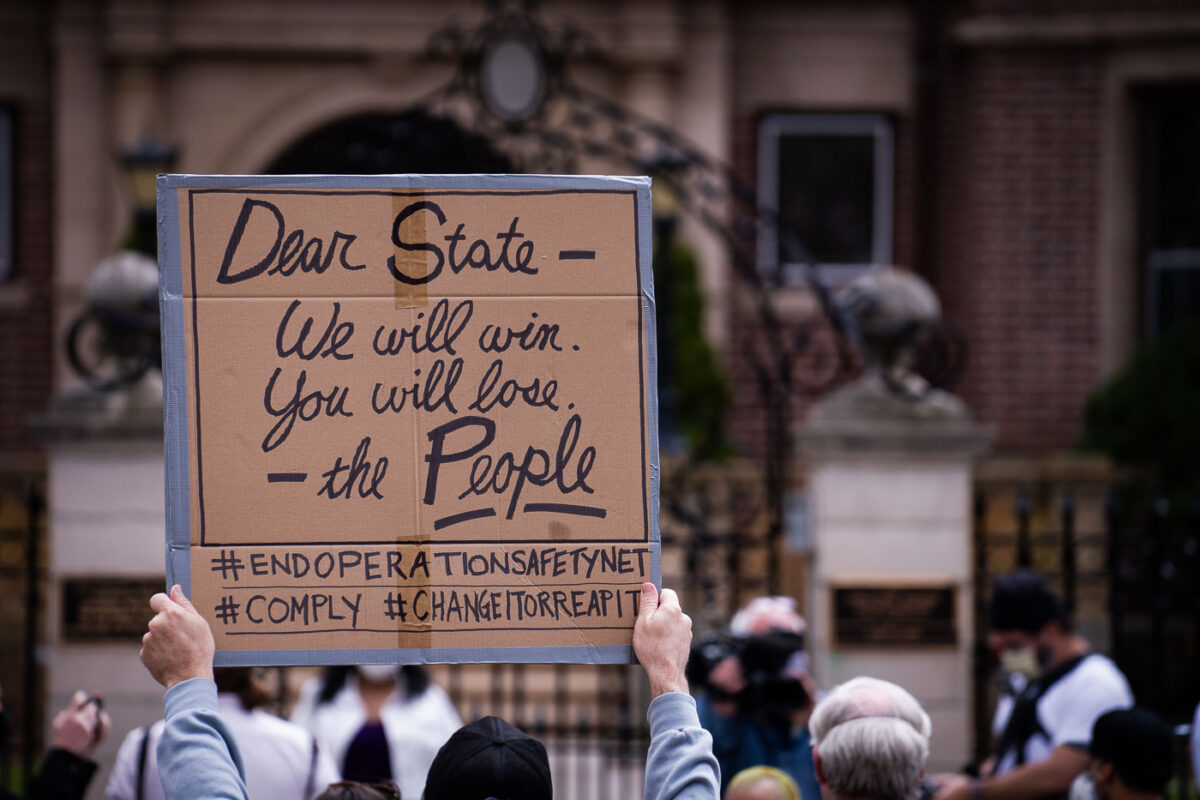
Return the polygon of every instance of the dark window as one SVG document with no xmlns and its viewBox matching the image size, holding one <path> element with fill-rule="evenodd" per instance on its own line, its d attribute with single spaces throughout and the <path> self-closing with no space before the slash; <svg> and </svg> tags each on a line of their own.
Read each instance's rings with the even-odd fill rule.
<svg viewBox="0 0 1200 800">
<path fill-rule="evenodd" d="M 1191 84 L 1165 87 L 1147 87 L 1139 91 L 1140 243 L 1143 283 L 1143 329 L 1148 336 L 1159 334 L 1184 321 L 1200 319 L 1200 147 L 1200 85 Z"/>
<path fill-rule="evenodd" d="M 849 277 L 863 268 L 891 262 L 893 155 L 893 126 L 886 116 L 875 114 L 772 114 L 763 118 L 759 132 L 759 204 L 779 211 L 779 230 L 767 229 L 759 243 L 760 264 L 767 269 L 811 259 Z"/>
<path fill-rule="evenodd" d="M 15 252 L 14 239 L 15 210 L 14 205 L 15 160 L 14 145 L 14 116 L 11 109 L 0 106 L 0 283 L 7 282 L 13 277 Z"/>
</svg>

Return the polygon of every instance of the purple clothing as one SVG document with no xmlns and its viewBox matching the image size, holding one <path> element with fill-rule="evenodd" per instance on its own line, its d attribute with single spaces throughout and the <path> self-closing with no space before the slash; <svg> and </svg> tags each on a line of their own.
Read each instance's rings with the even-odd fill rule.
<svg viewBox="0 0 1200 800">
<path fill-rule="evenodd" d="M 393 779 L 388 742 L 381 721 L 364 723 L 349 745 L 344 760 L 342 771 L 343 780 L 371 784 Z"/>
</svg>

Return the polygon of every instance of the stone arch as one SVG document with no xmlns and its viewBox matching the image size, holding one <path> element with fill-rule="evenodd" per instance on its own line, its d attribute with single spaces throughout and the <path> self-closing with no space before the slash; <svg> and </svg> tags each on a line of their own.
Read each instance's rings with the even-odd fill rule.
<svg viewBox="0 0 1200 800">
<path fill-rule="evenodd" d="M 510 173 L 515 171 L 512 161 L 496 150 L 487 138 L 464 128 L 448 118 L 431 115 L 417 107 L 401 112 L 368 112 L 341 118 L 315 129 L 293 143 L 265 168 L 264 172 L 276 174 L 328 173 L 335 174 L 409 173 Z"/>
<path fill-rule="evenodd" d="M 256 114 L 237 126 L 228 126 L 229 136 L 203 171 L 230 174 L 260 174 L 288 147 L 311 132 L 340 119 L 370 112 L 399 112 L 414 106 L 421 97 L 444 82 L 445 74 L 419 71 L 401 86 L 389 85 L 364 78 L 348 80 L 343 76 L 332 78 L 318 85 L 305 81 L 280 94 L 271 102 L 263 105 Z"/>
</svg>

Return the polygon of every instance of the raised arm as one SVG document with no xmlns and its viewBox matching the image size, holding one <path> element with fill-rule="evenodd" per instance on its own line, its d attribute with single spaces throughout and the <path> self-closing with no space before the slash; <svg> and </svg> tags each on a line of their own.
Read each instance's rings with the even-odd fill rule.
<svg viewBox="0 0 1200 800">
<path fill-rule="evenodd" d="M 29 800 L 79 800 L 83 798 L 97 767 L 87 756 L 107 734 L 111 727 L 110 719 L 97 702 L 82 691 L 77 691 L 68 706 L 57 714 L 53 721 L 51 747 L 38 773 L 28 785 L 26 795 Z"/>
<path fill-rule="evenodd" d="M 645 795 L 646 800 L 718 800 L 720 792 L 719 767 L 713 754 L 711 735 L 700 726 L 694 698 L 689 695 L 685 672 L 692 636 L 692 621 L 683 611 L 674 590 L 664 589 L 660 596 L 653 583 L 644 582 L 633 637 L 635 654 L 647 673 L 652 695 L 647 715 L 651 730 L 651 741 L 647 757 Z"/>
<path fill-rule="evenodd" d="M 176 584 L 169 597 L 161 593 L 153 596 L 149 604 L 156 613 L 143 640 L 141 659 L 154 678 L 168 689 L 164 697 L 165 726 L 157 750 L 158 766 L 166 796 L 175 800 L 248 800 L 241 760 L 232 736 L 217 712 L 217 695 L 212 669 L 214 642 L 209 626 Z"/>
</svg>

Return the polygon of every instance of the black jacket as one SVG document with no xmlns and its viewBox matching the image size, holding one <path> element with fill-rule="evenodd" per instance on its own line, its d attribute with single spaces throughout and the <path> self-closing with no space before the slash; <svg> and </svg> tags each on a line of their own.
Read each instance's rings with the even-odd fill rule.
<svg viewBox="0 0 1200 800">
<path fill-rule="evenodd" d="M 38 773 L 27 785 L 25 800 L 82 800 L 89 784 L 97 769 L 97 764 L 63 749 L 54 748 L 49 750 Z M 18 797 L 0 788 L 0 797 L 4 800 L 22 800 Z"/>
</svg>

